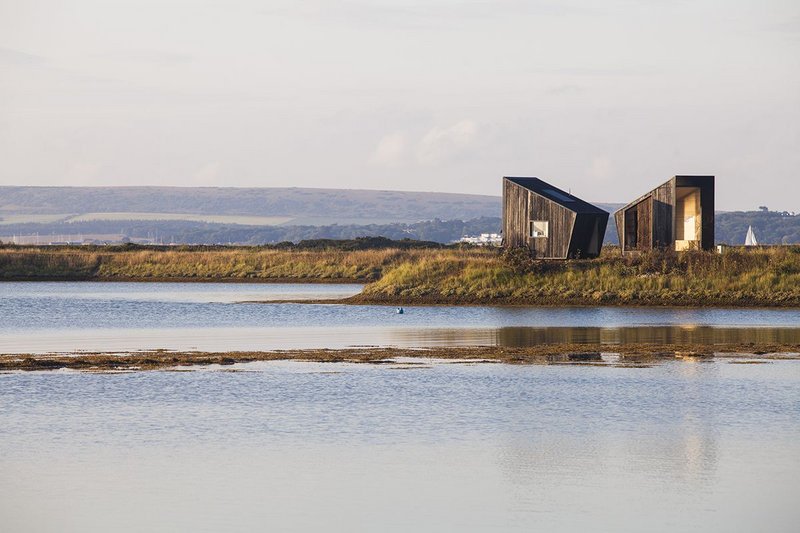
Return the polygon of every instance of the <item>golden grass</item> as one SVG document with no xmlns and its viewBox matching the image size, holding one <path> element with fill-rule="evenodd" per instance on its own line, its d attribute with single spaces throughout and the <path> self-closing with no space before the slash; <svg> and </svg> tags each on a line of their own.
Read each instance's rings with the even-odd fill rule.
<svg viewBox="0 0 800 533">
<path fill-rule="evenodd" d="M 800 305 L 800 247 L 783 247 L 749 251 L 731 251 L 721 254 L 706 252 L 677 253 L 656 251 L 631 257 L 622 257 L 617 250 L 611 250 L 598 259 L 587 261 L 544 262 L 531 260 L 517 252 L 462 258 L 457 254 L 415 262 L 405 262 L 387 271 L 381 279 L 368 285 L 356 301 L 399 301 L 441 303 L 451 302 L 470 303 L 592 304 L 687 305 Z"/>
<path fill-rule="evenodd" d="M 46 248 L 8 246 L 0 248 L 0 279 L 153 280 L 354 281 L 368 283 L 362 293 L 351 300 L 355 302 L 408 303 L 598 304 L 649 305 L 709 305 L 800 306 L 800 246 L 750 250 L 732 250 L 722 254 L 706 252 L 653 252 L 623 258 L 615 248 L 604 252 L 603 256 L 594 260 L 546 262 L 531 260 L 523 252 L 472 248 L 422 249 L 380 249 L 358 250 L 240 247 L 122 249 L 67 247 Z"/>
</svg>

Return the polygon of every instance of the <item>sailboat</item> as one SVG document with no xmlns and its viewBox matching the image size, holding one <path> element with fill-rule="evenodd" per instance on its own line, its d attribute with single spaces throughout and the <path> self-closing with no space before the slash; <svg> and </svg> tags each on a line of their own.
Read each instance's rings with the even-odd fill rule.
<svg viewBox="0 0 800 533">
<path fill-rule="evenodd" d="M 753 231 L 752 226 L 749 226 L 748 229 L 745 241 L 745 246 L 757 246 L 758 244 L 757 240 Z"/>
</svg>

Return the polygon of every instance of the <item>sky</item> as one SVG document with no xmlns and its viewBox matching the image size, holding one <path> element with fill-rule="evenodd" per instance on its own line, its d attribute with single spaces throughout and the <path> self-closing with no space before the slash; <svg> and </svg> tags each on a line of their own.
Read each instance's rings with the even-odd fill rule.
<svg viewBox="0 0 800 533">
<path fill-rule="evenodd" d="M 0 1 L 0 185 L 138 185 L 354 188 L 500 194 L 502 175 L 538 176 L 593 202 L 627 202 L 676 174 L 714 174 L 718 210 L 769 208 L 800 212 L 800 2 L 793 0 L 621 0 L 590 1 L 486 0 L 259 1 L 149 0 Z"/>
</svg>

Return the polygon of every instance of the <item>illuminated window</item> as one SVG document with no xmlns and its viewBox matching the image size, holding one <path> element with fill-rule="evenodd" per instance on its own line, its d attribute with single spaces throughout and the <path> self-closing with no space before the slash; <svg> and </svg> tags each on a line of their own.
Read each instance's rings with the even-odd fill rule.
<svg viewBox="0 0 800 533">
<path fill-rule="evenodd" d="M 530 221 L 530 237 L 537 238 L 544 238 L 548 237 L 548 228 L 549 224 L 548 221 Z"/>
</svg>

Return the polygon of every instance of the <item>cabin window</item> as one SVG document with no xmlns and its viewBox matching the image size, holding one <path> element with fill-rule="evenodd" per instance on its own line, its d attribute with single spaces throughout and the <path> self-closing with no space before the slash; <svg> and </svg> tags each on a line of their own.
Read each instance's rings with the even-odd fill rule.
<svg viewBox="0 0 800 533">
<path fill-rule="evenodd" d="M 548 237 L 548 228 L 549 224 L 548 221 L 530 221 L 530 232 L 529 236 L 533 238 L 544 238 Z"/>
</svg>

